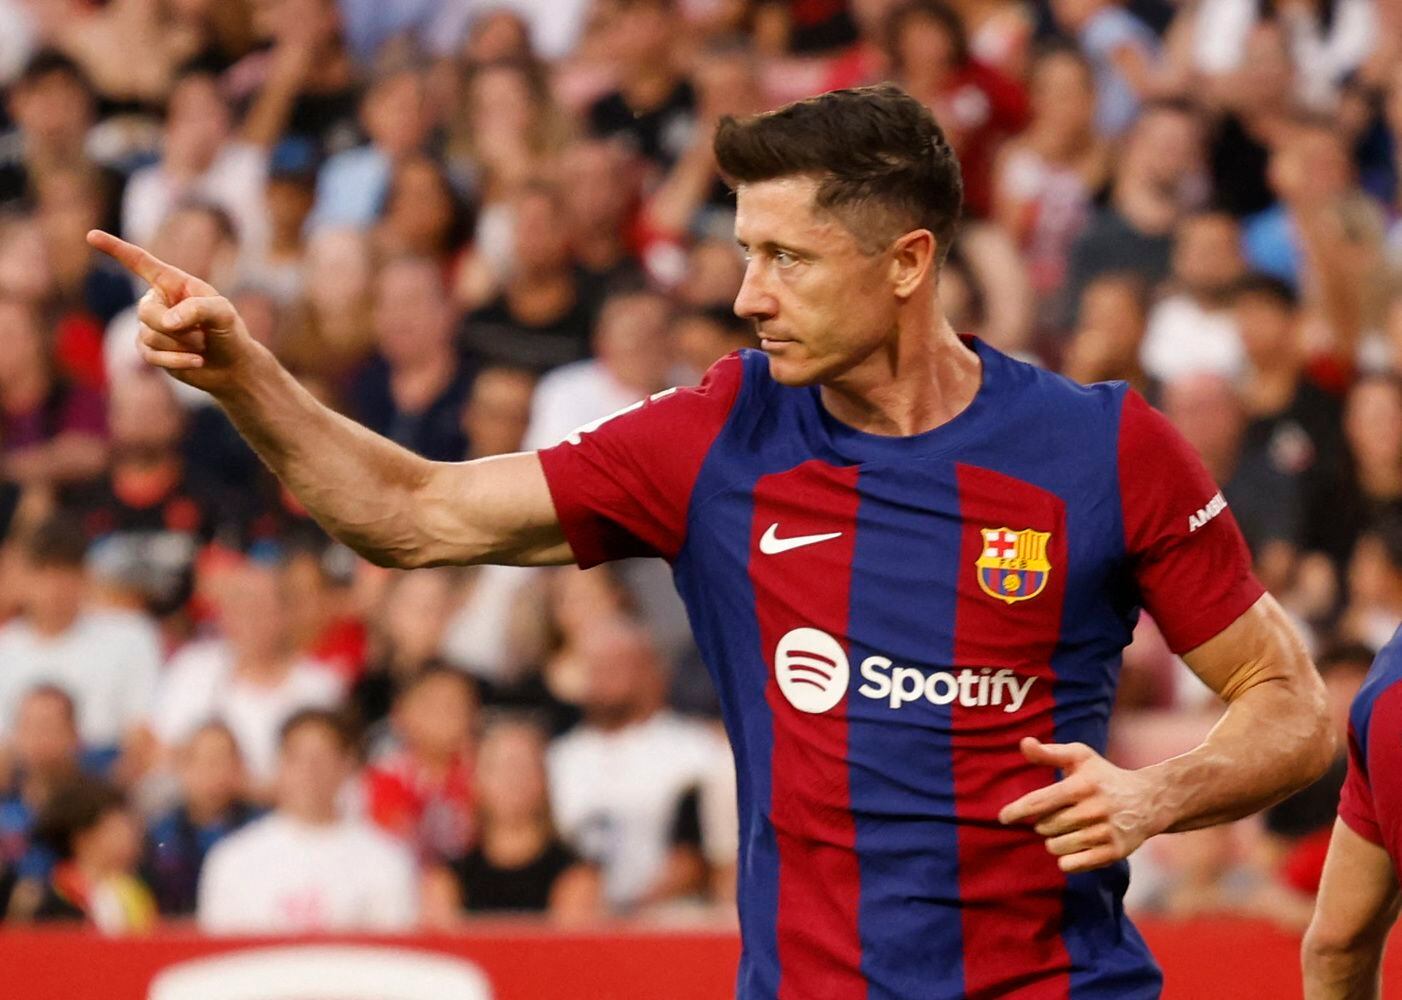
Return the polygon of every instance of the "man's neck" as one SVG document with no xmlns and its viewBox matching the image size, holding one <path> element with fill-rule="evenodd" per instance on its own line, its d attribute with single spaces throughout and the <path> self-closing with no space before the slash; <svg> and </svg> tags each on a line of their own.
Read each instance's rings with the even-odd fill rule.
<svg viewBox="0 0 1402 1000">
<path fill-rule="evenodd" d="M 833 417 L 859 431 L 885 436 L 910 436 L 926 432 L 949 422 L 971 404 L 981 384 L 982 363 L 977 354 L 964 345 L 945 319 L 931 332 L 914 331 L 897 337 L 836 380 L 821 387 L 822 404 Z"/>
</svg>

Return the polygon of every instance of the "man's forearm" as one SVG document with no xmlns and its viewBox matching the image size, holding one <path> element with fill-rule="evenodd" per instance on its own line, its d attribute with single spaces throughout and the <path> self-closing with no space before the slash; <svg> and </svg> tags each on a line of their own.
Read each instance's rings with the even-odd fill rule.
<svg viewBox="0 0 1402 1000">
<path fill-rule="evenodd" d="M 1383 941 L 1369 942 L 1345 951 L 1312 951 L 1307 943 L 1303 961 L 1305 995 L 1308 1000 L 1378 1000 L 1380 993 L 1380 970 Z"/>
<path fill-rule="evenodd" d="M 378 565 L 411 566 L 422 545 L 412 515 L 412 498 L 430 473 L 431 463 L 323 405 L 263 348 L 258 346 L 249 356 L 246 369 L 234 388 L 217 394 L 215 398 L 256 453 L 330 534 Z"/>
<path fill-rule="evenodd" d="M 1319 777 L 1334 757 L 1335 740 L 1329 725 L 1321 688 L 1284 678 L 1262 681 L 1237 696 L 1204 742 L 1192 751 L 1144 769 L 1146 774 L 1154 775 L 1159 790 L 1155 804 L 1157 832 L 1181 832 L 1241 818 L 1274 803 Z"/>
</svg>

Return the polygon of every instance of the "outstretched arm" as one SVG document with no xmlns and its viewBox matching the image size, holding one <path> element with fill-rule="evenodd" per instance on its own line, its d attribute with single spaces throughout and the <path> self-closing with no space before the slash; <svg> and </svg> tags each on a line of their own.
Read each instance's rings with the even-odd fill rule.
<svg viewBox="0 0 1402 1000">
<path fill-rule="evenodd" d="M 1302 956 L 1306 1000 L 1378 1000 L 1381 960 L 1387 936 L 1397 916 L 1399 900 L 1397 876 L 1387 851 L 1354 832 L 1344 821 L 1338 820 L 1334 828 L 1313 919 L 1303 943 Z"/>
<path fill-rule="evenodd" d="M 518 454 L 462 463 L 432 463 L 322 405 L 250 336 L 236 310 L 213 287 L 161 261 L 139 247 L 95 230 L 88 240 L 152 286 L 138 305 L 140 347 L 146 361 L 211 394 L 259 455 L 328 532 L 376 564 L 406 568 L 451 563 L 555 564 L 572 562 L 538 458 L 533 454 Z"/>
</svg>

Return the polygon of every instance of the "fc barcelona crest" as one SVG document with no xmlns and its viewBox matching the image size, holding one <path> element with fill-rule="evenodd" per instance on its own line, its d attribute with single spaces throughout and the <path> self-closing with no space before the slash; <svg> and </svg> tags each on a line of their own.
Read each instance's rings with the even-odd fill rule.
<svg viewBox="0 0 1402 1000">
<path fill-rule="evenodd" d="M 1047 558 L 1047 550 L 1051 533 L 1026 529 L 1017 531 L 1001 527 L 981 529 L 983 538 L 982 552 L 976 564 L 979 585 L 984 592 L 1009 604 L 1037 596 L 1044 588 L 1052 567 Z"/>
</svg>

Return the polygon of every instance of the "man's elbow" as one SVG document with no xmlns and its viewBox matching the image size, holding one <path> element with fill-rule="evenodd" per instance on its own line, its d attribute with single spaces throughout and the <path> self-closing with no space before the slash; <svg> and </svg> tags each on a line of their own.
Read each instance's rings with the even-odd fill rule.
<svg viewBox="0 0 1402 1000">
<path fill-rule="evenodd" d="M 1298 787 L 1303 787 L 1322 777 L 1336 759 L 1339 749 L 1339 739 L 1332 718 L 1324 685 L 1316 672 L 1311 668 L 1308 677 L 1300 682 L 1296 713 L 1303 736 L 1297 753 L 1298 771 Z"/>
<path fill-rule="evenodd" d="M 1306 932 L 1301 947 L 1301 959 L 1307 979 L 1324 976 L 1331 970 L 1341 967 L 1351 967 L 1374 953 L 1380 953 L 1385 938 L 1379 936 L 1373 928 L 1366 926 L 1348 927 L 1322 919 L 1317 912 L 1315 918 Z"/>
</svg>

